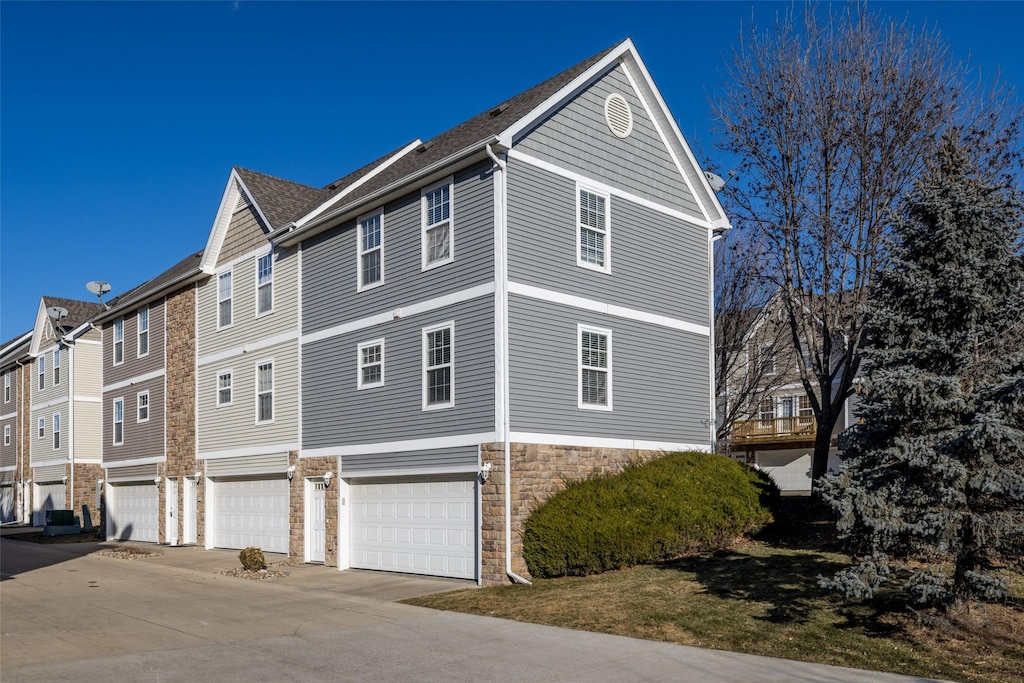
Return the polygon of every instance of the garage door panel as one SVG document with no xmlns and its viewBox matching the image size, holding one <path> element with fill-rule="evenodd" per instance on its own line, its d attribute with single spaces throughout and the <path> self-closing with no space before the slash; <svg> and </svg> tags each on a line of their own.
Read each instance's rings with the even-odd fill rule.
<svg viewBox="0 0 1024 683">
<path fill-rule="evenodd" d="M 110 533 L 115 540 L 137 541 L 157 543 L 159 539 L 159 493 L 157 487 L 151 483 L 144 484 L 123 484 L 111 485 L 109 495 Z"/>
<path fill-rule="evenodd" d="M 287 479 L 283 476 L 270 478 L 222 479 L 215 480 L 215 511 L 214 528 L 215 546 L 236 549 L 255 546 L 267 552 L 288 553 L 289 537 L 289 487 Z"/>
<path fill-rule="evenodd" d="M 474 578 L 476 574 L 475 496 L 475 480 L 469 479 L 448 481 L 428 480 L 390 482 L 352 483 L 350 491 L 352 502 L 350 530 L 352 563 L 354 567 L 465 578 Z"/>
</svg>

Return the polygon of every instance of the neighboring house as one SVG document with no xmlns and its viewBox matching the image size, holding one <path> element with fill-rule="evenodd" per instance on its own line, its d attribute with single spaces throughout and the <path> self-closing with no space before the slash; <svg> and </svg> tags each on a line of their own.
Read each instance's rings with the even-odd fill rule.
<svg viewBox="0 0 1024 683">
<path fill-rule="evenodd" d="M 197 503 L 201 484 L 195 460 L 195 283 L 208 276 L 199 265 L 202 253 L 197 251 L 151 280 L 115 298 L 93 320 L 102 329 L 102 405 L 103 411 L 102 444 L 106 538 L 174 544 L 196 544 L 199 538 Z"/>
<path fill-rule="evenodd" d="M 32 524 L 44 524 L 46 510 L 69 509 L 80 515 L 82 503 L 93 507 L 97 482 L 100 478 L 101 382 L 101 350 L 100 331 L 91 324 L 92 317 L 102 309 L 102 305 L 75 300 L 43 296 L 40 302 L 28 352 L 31 363 L 28 383 L 30 390 L 29 448 L 32 486 Z M 59 316 L 50 315 L 59 311 Z"/>
<path fill-rule="evenodd" d="M 789 325 L 781 314 L 779 299 L 773 298 L 757 315 L 742 343 L 744 358 L 730 382 L 737 388 L 744 387 L 742 400 L 746 403 L 738 407 L 740 418 L 734 421 L 725 448 L 735 459 L 754 465 L 770 474 L 783 492 L 811 492 L 811 466 L 817 422 L 800 378 L 795 349 L 789 340 L 788 329 L 780 331 L 781 326 Z M 840 465 L 838 435 L 853 423 L 853 398 L 845 402 L 843 414 L 834 428 L 828 468 L 837 471 Z M 727 387 L 724 396 L 726 401 L 735 400 L 736 391 Z M 751 376 L 756 378 L 756 386 L 744 386 Z"/>
<path fill-rule="evenodd" d="M 531 509 L 570 479 L 619 468 L 628 461 L 676 449 L 710 449 L 712 418 L 709 249 L 712 231 L 728 227 L 728 221 L 630 40 L 626 41 L 422 144 L 413 144 L 363 183 L 334 183 L 329 200 L 320 199 L 270 238 L 278 248 L 299 248 L 301 316 L 301 460 L 320 458 L 336 472 L 337 530 L 337 566 L 424 573 L 498 583 L 525 573 L 519 530 Z"/>
<path fill-rule="evenodd" d="M 0 442 L 0 523 L 29 520 L 31 493 L 29 487 L 27 426 L 30 409 L 27 399 L 27 385 L 29 357 L 28 353 L 33 333 L 29 331 L 0 346 L 0 374 L 2 378 L 2 397 L 0 401 L 0 431 L 2 435 Z"/>
</svg>

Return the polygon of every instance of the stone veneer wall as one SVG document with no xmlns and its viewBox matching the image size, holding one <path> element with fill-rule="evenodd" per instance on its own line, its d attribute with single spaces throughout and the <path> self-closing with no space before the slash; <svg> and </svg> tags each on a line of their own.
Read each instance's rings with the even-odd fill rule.
<svg viewBox="0 0 1024 683">
<path fill-rule="evenodd" d="M 336 457 L 299 458 L 297 451 L 290 451 L 288 463 L 296 468 L 290 484 L 289 509 L 289 526 L 290 530 L 289 557 L 301 560 L 305 558 L 305 485 L 307 477 L 321 477 L 328 469 L 336 475 L 330 486 L 326 489 L 325 504 L 325 566 L 338 566 L 338 504 L 337 485 L 338 462 Z"/>
<path fill-rule="evenodd" d="M 165 347 L 166 369 L 165 424 L 166 460 L 161 467 L 161 476 L 177 478 L 178 511 L 176 536 L 180 545 L 184 538 L 184 502 L 185 480 L 203 469 L 196 462 L 196 441 L 195 437 L 196 411 L 195 391 L 196 377 L 196 286 L 192 285 L 166 297 L 166 342 Z M 205 477 L 200 477 L 197 484 L 197 508 L 196 512 L 197 545 L 204 546 L 205 506 L 203 502 Z M 160 487 L 160 540 L 166 544 L 169 537 L 166 528 L 166 484 Z"/>
<path fill-rule="evenodd" d="M 513 443 L 510 448 L 512 491 L 511 505 L 512 553 L 512 571 L 527 579 L 529 575 L 522 553 L 522 531 L 524 522 L 535 507 L 563 489 L 566 481 L 582 478 L 589 475 L 619 472 L 627 462 L 651 460 L 664 454 L 660 451 L 654 451 Z M 481 465 L 491 464 L 492 468 L 487 481 L 481 485 L 481 577 L 483 585 L 496 585 L 510 582 L 505 573 L 504 507 L 505 503 L 504 448 L 502 442 L 481 445 Z"/>
<path fill-rule="evenodd" d="M 102 509 L 97 506 L 96 485 L 98 480 L 103 479 L 103 472 L 102 465 L 98 463 L 92 464 L 74 463 L 74 485 L 72 493 L 74 514 L 80 518 L 81 523 L 84 529 L 86 521 L 83 515 L 82 505 L 88 505 L 91 521 L 94 528 L 105 529 Z"/>
</svg>

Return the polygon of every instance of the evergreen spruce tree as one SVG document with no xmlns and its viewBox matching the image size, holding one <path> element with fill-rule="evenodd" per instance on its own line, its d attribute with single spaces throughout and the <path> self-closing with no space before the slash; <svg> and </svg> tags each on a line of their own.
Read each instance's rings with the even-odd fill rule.
<svg viewBox="0 0 1024 683">
<path fill-rule="evenodd" d="M 882 585 L 901 586 L 913 603 L 947 608 L 966 599 L 995 599 L 1007 595 L 1007 582 L 990 571 L 1004 562 L 1022 563 L 1024 529 L 1024 261 L 1021 256 L 1022 208 L 1020 197 L 1007 183 L 994 182 L 975 173 L 962 146 L 949 136 L 943 140 L 935 170 L 914 187 L 892 227 L 890 262 L 873 288 L 866 313 L 871 334 L 863 354 L 863 398 L 858 413 L 861 422 L 848 432 L 850 444 L 842 471 L 824 481 L 823 495 L 838 514 L 838 526 L 856 563 L 821 584 L 852 599 L 871 599 Z"/>
</svg>

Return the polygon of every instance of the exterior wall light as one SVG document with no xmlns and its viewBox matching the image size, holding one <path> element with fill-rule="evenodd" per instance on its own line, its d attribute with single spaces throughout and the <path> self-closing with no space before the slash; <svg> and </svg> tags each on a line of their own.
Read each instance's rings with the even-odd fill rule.
<svg viewBox="0 0 1024 683">
<path fill-rule="evenodd" d="M 323 477 L 325 488 L 329 487 L 334 475 L 332 471 L 329 470 L 324 473 Z"/>
</svg>

